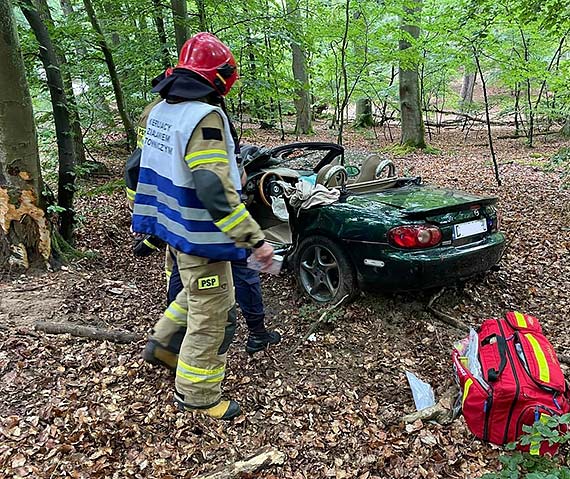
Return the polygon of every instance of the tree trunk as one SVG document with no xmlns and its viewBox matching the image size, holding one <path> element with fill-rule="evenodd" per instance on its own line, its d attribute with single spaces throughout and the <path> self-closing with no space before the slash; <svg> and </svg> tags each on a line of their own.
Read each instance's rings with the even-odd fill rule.
<svg viewBox="0 0 570 479">
<path fill-rule="evenodd" d="M 171 6 L 173 18 L 174 27 L 175 31 L 175 37 L 178 55 L 180 54 L 182 47 L 188 38 L 187 21 L 188 21 L 187 8 L 186 0 L 171 0 Z"/>
<path fill-rule="evenodd" d="M 96 104 L 100 106 L 107 115 L 111 116 L 111 110 L 104 94 L 100 93 L 104 88 L 98 78 L 97 80 L 98 92 L 97 97 Z M 76 151 L 76 159 L 78 163 L 82 163 L 85 157 L 85 153 L 83 147 L 83 135 L 80 136 L 76 133 L 81 133 L 81 131 L 77 132 L 74 126 L 74 139 L 77 143 L 77 139 L 81 137 L 81 144 L 82 152 Z M 63 12 L 66 17 L 73 14 L 74 10 L 70 0 L 60 0 L 60 4 Z M 77 56 L 81 58 L 86 56 L 86 49 L 78 43 L 76 43 L 75 51 Z"/>
<path fill-rule="evenodd" d="M 569 138 L 570 138 L 570 118 L 567 118 L 561 130 L 561 133 L 564 137 Z"/>
<path fill-rule="evenodd" d="M 292 64 L 293 76 L 298 86 L 295 91 L 294 103 L 296 112 L 296 133 L 307 134 L 312 132 L 312 117 L 311 110 L 309 78 L 308 78 L 306 53 L 300 41 L 301 35 L 297 34 L 291 43 L 292 55 Z M 294 24 L 297 29 L 301 28 L 303 22 L 299 10 L 299 6 L 297 0 L 288 0 L 286 3 L 287 12 L 291 17 L 290 21 Z"/>
<path fill-rule="evenodd" d="M 207 23 L 207 17 L 206 8 L 204 0 L 196 0 L 196 6 L 198 11 L 198 15 L 199 27 L 200 31 L 205 32 L 209 31 L 209 29 Z"/>
<path fill-rule="evenodd" d="M 399 92 L 401 112 L 401 144 L 417 148 L 426 148 L 425 131 L 421 111 L 417 60 L 409 58 L 400 64 L 399 75 Z M 414 7 L 406 7 L 405 11 L 408 18 L 403 18 L 402 21 L 401 29 L 415 39 L 419 39 L 420 31 L 419 26 L 412 24 L 408 24 L 408 21 L 417 23 L 421 6 L 421 0 L 413 0 Z M 410 48 L 411 44 L 404 39 L 399 41 L 399 47 L 401 54 Z"/>
<path fill-rule="evenodd" d="M 32 0 L 23 0 L 22 11 L 32 30 L 40 46 L 39 51 L 41 60 L 45 70 L 52 105 L 58 148 L 58 206 L 62 209 L 59 215 L 59 232 L 66 241 L 70 243 L 73 233 L 74 219 L 73 200 L 75 189 L 75 148 L 68 104 L 59 59 L 47 28 L 40 16 L 38 7 L 32 3 Z"/>
<path fill-rule="evenodd" d="M 481 84 L 484 98 L 487 130 L 490 151 L 494 167 L 495 176 L 498 186 L 502 184 L 499 173 L 497 160 L 494 149 L 491 127 L 489 104 L 485 80 L 481 66 L 478 52 L 476 47 L 472 44 L 472 48 L 474 55 L 479 76 L 481 80 Z"/>
<path fill-rule="evenodd" d="M 80 120 L 79 112 L 73 91 L 73 85 L 71 76 L 68 70 L 66 69 L 67 61 L 64 51 L 55 43 L 56 55 L 60 66 L 67 99 L 73 137 L 75 158 L 76 164 L 80 164 L 85 163 L 86 159 Z M 54 23 L 46 0 L 38 0 L 38 11 L 43 22 L 49 31 L 53 29 Z M 66 10 L 68 7 L 63 8 L 64 2 L 62 2 L 62 8 L 65 14 L 68 14 Z"/>
<path fill-rule="evenodd" d="M 86 12 L 93 28 L 99 36 L 98 41 L 99 46 L 102 51 L 109 71 L 110 77 L 114 92 L 118 110 L 125 130 L 129 149 L 134 149 L 136 145 L 136 134 L 130 117 L 128 113 L 122 88 L 119 79 L 112 53 L 106 41 L 102 30 L 99 24 L 94 10 L 92 5 L 91 0 L 83 0 Z"/>
<path fill-rule="evenodd" d="M 370 98 L 361 98 L 356 101 L 356 112 L 355 125 L 356 127 L 365 128 L 374 126 L 374 121 L 372 109 L 372 102 Z"/>
<path fill-rule="evenodd" d="M 473 101 L 473 95 L 476 77 L 476 72 L 465 72 L 463 76 L 462 86 L 460 93 L 460 111 L 465 111 Z"/>
<path fill-rule="evenodd" d="M 154 21 L 157 31 L 160 44 L 162 48 L 162 59 L 164 68 L 166 69 L 170 67 L 170 58 L 167 46 L 167 37 L 165 28 L 164 24 L 161 0 L 153 0 L 154 17 Z"/>
<path fill-rule="evenodd" d="M 51 256 L 51 245 L 49 228 L 46 220 L 40 195 L 43 188 L 31 99 L 25 75 L 24 66 L 10 0 L 0 0 L 0 192 L 0 270 L 4 270 L 18 263 L 24 267 L 45 265 Z"/>
</svg>

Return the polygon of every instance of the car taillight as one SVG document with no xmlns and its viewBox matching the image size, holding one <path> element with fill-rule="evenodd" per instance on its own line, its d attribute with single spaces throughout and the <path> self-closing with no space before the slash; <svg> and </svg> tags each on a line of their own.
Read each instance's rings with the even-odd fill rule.
<svg viewBox="0 0 570 479">
<path fill-rule="evenodd" d="M 397 247 L 410 249 L 413 248 L 425 248 L 432 247 L 440 243 L 442 236 L 440 229 L 438 227 L 429 225 L 409 225 L 392 228 L 388 233 L 388 239 L 390 243 Z"/>
</svg>

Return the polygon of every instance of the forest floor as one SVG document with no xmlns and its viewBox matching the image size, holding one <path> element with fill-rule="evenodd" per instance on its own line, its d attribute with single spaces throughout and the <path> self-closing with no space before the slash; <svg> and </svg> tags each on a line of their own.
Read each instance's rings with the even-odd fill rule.
<svg viewBox="0 0 570 479">
<path fill-rule="evenodd" d="M 405 426 L 400 417 L 416 410 L 404 371 L 412 371 L 433 386 L 438 399 L 454 383 L 450 355 L 452 344 L 464 335 L 424 311 L 433 292 L 409 294 L 367 294 L 331 315 L 331 319 L 311 339 L 297 346 L 321 312 L 298 293 L 291 274 L 262 278 L 269 325 L 283 333 L 282 344 L 250 359 L 243 349 L 246 335 L 243 320 L 229 355 L 225 394 L 239 401 L 246 413 L 231 423 L 221 423 L 190 413 L 179 413 L 172 403 L 173 375 L 143 362 L 140 355 L 145 340 L 121 344 L 36 332 L 33 327 L 36 320 L 65 321 L 136 332 L 144 339 L 166 303 L 161 255 L 139 260 L 132 256 L 129 223 L 121 181 L 126 152 L 111 144 L 99 155 L 109 167 L 110 175 L 83 181 L 77 207 L 82 223 L 77 232 L 77 247 L 97 253 L 76 261 L 61 270 L 38 276 L 17 276 L 0 284 L 0 477 L 59 478 L 188 478 L 251 455 L 267 444 L 286 454 L 285 464 L 247 477 L 268 478 L 472 478 L 497 469 L 501 449 L 476 440 L 460 417 L 448 426 L 420 422 Z M 514 308 L 537 316 L 558 353 L 569 355 L 568 315 L 570 292 L 570 190 L 560 189 L 560 172 L 548 170 L 549 158 L 562 144 L 556 136 L 540 137 L 532 150 L 519 139 L 498 139 L 495 144 L 503 186 L 497 187 L 483 129 L 469 133 L 447 129 L 429 140 L 440 154 L 413 153 L 401 157 L 387 151 L 401 173 L 422 176 L 425 182 L 498 197 L 508 246 L 499 271 L 468 282 L 463 289 L 447 289 L 437 302 L 437 308 L 471 325 Z M 372 131 L 347 131 L 345 145 L 348 150 L 375 152 L 390 144 L 380 129 L 378 139 Z M 251 129 L 244 138 L 248 142 L 267 146 L 281 143 L 278 133 Z M 334 134 L 318 123 L 316 135 L 298 139 L 334 141 Z M 495 137 L 509 132 L 496 130 Z"/>
</svg>

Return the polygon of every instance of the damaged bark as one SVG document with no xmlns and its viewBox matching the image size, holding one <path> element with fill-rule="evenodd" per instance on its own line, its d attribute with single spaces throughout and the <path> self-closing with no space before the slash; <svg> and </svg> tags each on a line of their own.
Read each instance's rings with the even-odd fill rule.
<svg viewBox="0 0 570 479">
<path fill-rule="evenodd" d="M 0 30 L 3 34 L 0 38 L 0 270 L 22 267 L 43 266 L 48 262 L 51 252 L 50 230 L 46 219 L 40 195 L 43 187 L 39 163 L 39 156 L 31 100 L 11 5 L 7 0 L 0 0 Z"/>
</svg>

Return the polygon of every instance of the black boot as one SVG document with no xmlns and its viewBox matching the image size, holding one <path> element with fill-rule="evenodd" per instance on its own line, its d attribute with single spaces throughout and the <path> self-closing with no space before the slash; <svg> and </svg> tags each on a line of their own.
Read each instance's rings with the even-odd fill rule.
<svg viewBox="0 0 570 479">
<path fill-rule="evenodd" d="M 250 332 L 246 345 L 246 352 L 251 355 L 257 352 L 265 350 L 268 345 L 272 345 L 277 344 L 281 341 L 281 335 L 276 331 L 271 331 L 265 330 L 262 332 Z"/>
</svg>

